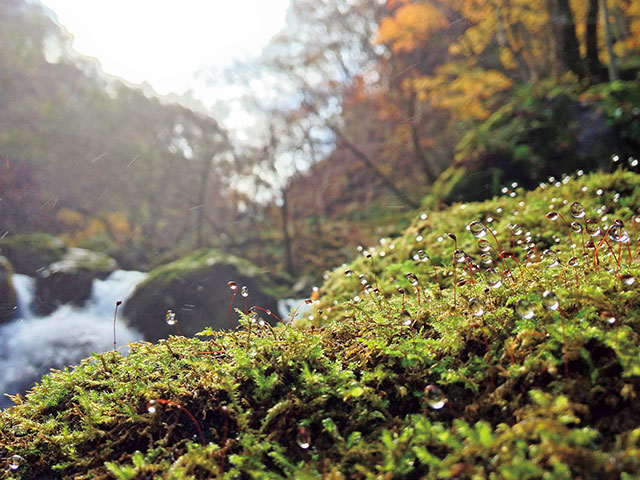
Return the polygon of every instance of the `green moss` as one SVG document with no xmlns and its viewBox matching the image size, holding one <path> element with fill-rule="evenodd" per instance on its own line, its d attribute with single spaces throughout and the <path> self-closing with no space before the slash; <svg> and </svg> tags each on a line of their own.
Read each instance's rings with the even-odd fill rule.
<svg viewBox="0 0 640 480">
<path fill-rule="evenodd" d="M 43 377 L 42 383 L 0 415 L 0 457 L 22 456 L 26 463 L 6 476 L 40 477 L 191 478 L 488 478 L 637 478 L 640 473 L 640 282 L 622 281 L 640 276 L 636 244 L 639 230 L 633 216 L 640 204 L 639 175 L 621 171 L 611 175 L 589 175 L 532 192 L 430 213 L 416 219 L 401 238 L 384 240 L 375 250 L 374 263 L 364 256 L 350 265 L 353 275 L 336 270 L 322 288 L 318 309 L 306 326 L 272 328 L 245 317 L 237 332 L 205 332 L 197 338 L 174 337 L 157 344 L 133 344 L 127 358 L 113 352 L 94 356 L 77 367 Z M 511 249 L 523 265 L 508 257 L 512 276 L 501 276 L 502 287 L 488 289 L 485 265 L 471 277 L 459 264 L 455 278 L 467 281 L 453 290 L 452 241 L 445 233 L 455 233 L 460 248 L 479 263 L 480 251 L 466 225 L 476 219 L 492 226 L 502 247 Z M 601 245 L 597 269 L 591 249 L 582 254 L 582 238 L 574 233 L 574 248 L 563 225 L 544 216 L 552 208 L 570 220 L 569 205 L 578 200 L 591 216 L 608 225 L 620 217 L 631 236 L 631 261 L 625 247 Z M 528 231 L 539 252 L 552 245 L 562 263 L 554 267 L 533 253 L 527 258 L 520 243 Z M 552 290 L 560 300 L 558 310 L 543 308 L 543 291 Z M 420 296 L 404 275 L 408 270 L 419 276 Z M 534 316 L 518 315 L 522 300 L 532 304 Z M 419 248 L 430 253 L 433 263 L 412 259 Z M 381 292 L 363 292 L 359 273 Z M 203 446 L 194 422 L 181 406 L 192 414 L 205 437 Z M 483 314 L 472 308 L 472 296 L 482 302 Z M 200 252 L 189 261 L 206 263 L 207 254 Z M 147 410 L 149 400 L 171 401 L 155 403 L 156 413 Z M 396 283 L 406 291 L 405 297 L 396 290 Z M 434 397 L 440 391 L 446 402 Z"/>
</svg>

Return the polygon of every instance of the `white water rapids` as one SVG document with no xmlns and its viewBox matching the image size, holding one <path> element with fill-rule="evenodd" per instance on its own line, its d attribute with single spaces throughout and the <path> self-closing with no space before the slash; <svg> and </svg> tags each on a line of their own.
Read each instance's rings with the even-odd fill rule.
<svg viewBox="0 0 640 480">
<path fill-rule="evenodd" d="M 23 393 L 53 368 L 59 369 L 65 366 L 77 364 L 93 352 L 104 352 L 113 349 L 113 318 L 116 301 L 125 299 L 132 293 L 135 286 L 145 278 L 146 274 L 141 272 L 117 270 L 104 280 L 94 280 L 91 297 L 82 308 L 64 304 L 48 316 L 36 316 L 29 307 L 34 298 L 35 280 L 25 275 L 14 274 L 13 281 L 18 295 L 18 312 L 16 318 L 0 326 L 0 409 L 13 404 L 4 394 Z M 121 347 L 127 343 L 142 340 L 142 335 L 127 325 L 118 313 L 116 328 L 117 346 Z"/>
</svg>

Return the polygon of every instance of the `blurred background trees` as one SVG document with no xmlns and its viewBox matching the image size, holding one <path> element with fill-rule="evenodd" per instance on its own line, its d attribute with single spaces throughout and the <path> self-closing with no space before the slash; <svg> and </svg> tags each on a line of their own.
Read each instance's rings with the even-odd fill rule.
<svg viewBox="0 0 640 480">
<path fill-rule="evenodd" d="M 352 255 L 354 243 L 372 244 L 378 236 L 393 235 L 418 208 L 432 208 L 443 202 L 479 199 L 500 193 L 501 186 L 514 181 L 529 187 L 549 176 L 578 168 L 586 170 L 608 166 L 610 154 L 633 155 L 640 145 L 640 1 L 624 0 L 292 0 L 286 27 L 265 49 L 261 56 L 231 72 L 232 82 L 248 86 L 242 102 L 259 120 L 248 138 L 241 141 L 190 99 L 181 104 L 103 74 L 96 63 L 71 51 L 70 37 L 37 2 L 0 0 L 0 235 L 38 231 L 65 234 L 70 241 L 128 255 L 133 267 L 159 262 L 198 247 L 216 247 L 248 258 L 268 268 L 315 276 Z M 257 81 L 270 95 L 250 94 Z"/>
</svg>

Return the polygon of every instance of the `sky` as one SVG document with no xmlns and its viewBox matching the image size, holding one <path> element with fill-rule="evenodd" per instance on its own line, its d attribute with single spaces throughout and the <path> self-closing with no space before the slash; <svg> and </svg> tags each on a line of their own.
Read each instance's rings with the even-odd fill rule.
<svg viewBox="0 0 640 480">
<path fill-rule="evenodd" d="M 97 58 L 105 72 L 135 83 L 148 82 L 159 94 L 180 93 L 192 88 L 195 97 L 207 102 L 207 94 L 202 83 L 193 79 L 198 71 L 222 67 L 259 53 L 269 40 L 284 27 L 289 0 L 183 0 L 179 2 L 166 0 L 40 0 L 57 14 L 59 22 L 75 37 L 72 47 L 81 54 Z"/>
</svg>

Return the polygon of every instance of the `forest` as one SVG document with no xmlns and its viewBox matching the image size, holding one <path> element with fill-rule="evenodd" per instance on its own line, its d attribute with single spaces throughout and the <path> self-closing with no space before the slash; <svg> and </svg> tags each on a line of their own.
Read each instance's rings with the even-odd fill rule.
<svg viewBox="0 0 640 480">
<path fill-rule="evenodd" d="M 239 142 L 191 99 L 162 97 L 103 74 L 94 60 L 77 55 L 70 47 L 70 37 L 38 3 L 6 0 L 1 5 L 0 81 L 1 236 L 45 231 L 62 236 L 71 244 L 105 251 L 130 268 L 147 269 L 201 247 L 212 247 L 244 257 L 263 267 L 319 279 L 323 270 L 353 257 L 353 247 L 401 230 L 416 209 L 492 197 L 515 182 L 528 189 L 550 176 L 574 170 L 606 168 L 612 154 L 625 158 L 637 152 L 640 136 L 638 65 L 640 42 L 640 6 L 637 1 L 501 0 L 401 1 L 348 0 L 292 1 L 285 30 L 275 37 L 259 57 L 236 69 L 234 80 L 241 85 L 249 75 L 281 90 L 270 103 L 247 95 L 244 100 L 264 125 L 249 141 Z"/>
</svg>

